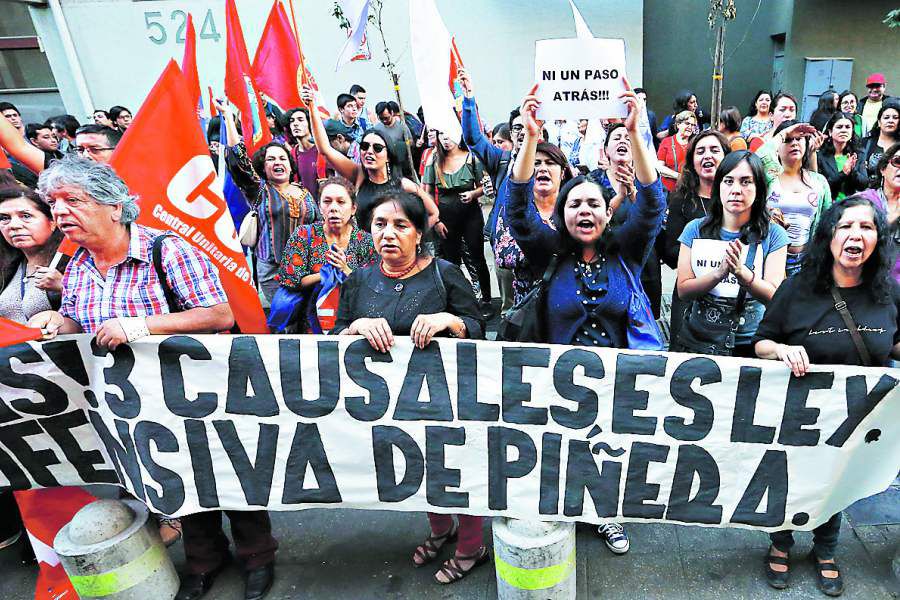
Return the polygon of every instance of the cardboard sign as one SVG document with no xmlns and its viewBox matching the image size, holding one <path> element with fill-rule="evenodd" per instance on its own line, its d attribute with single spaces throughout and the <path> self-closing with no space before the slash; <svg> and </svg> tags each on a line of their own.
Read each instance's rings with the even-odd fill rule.
<svg viewBox="0 0 900 600">
<path fill-rule="evenodd" d="M 538 118 L 544 120 L 594 118 L 625 118 L 628 109 L 618 97 L 625 89 L 623 78 L 625 74 L 625 44 L 623 39 L 579 39 L 540 40 L 536 42 L 535 61 L 535 82 L 539 84 L 537 95 L 542 104 L 537 114 Z"/>
</svg>

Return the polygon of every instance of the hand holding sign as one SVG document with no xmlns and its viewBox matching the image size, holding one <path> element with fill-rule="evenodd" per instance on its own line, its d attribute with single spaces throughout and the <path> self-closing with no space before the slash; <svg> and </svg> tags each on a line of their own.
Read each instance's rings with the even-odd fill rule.
<svg viewBox="0 0 900 600">
<path fill-rule="evenodd" d="M 471 98 L 474 97 L 474 92 L 470 77 L 465 69 L 460 68 L 457 73 L 458 80 L 462 88 L 464 96 L 467 98 Z"/>
</svg>

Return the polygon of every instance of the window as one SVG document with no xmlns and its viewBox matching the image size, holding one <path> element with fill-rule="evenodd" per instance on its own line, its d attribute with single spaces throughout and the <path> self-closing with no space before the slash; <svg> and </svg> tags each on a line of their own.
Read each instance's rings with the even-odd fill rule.
<svg viewBox="0 0 900 600">
<path fill-rule="evenodd" d="M 40 46 L 27 6 L 23 3 L 7 2 L 0 2 L 3 17 L 0 21 L 0 91 L 47 91 L 56 89 L 56 84 L 47 59 Z"/>
</svg>

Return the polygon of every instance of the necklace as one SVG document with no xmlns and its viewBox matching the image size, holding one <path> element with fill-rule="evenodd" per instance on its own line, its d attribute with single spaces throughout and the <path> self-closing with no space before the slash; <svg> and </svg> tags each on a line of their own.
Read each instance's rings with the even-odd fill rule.
<svg viewBox="0 0 900 600">
<path fill-rule="evenodd" d="M 403 271 L 395 274 L 387 272 L 384 267 L 384 263 L 382 261 L 379 266 L 381 273 L 386 277 L 390 279 L 402 279 L 414 270 L 417 265 L 417 260 L 414 260 L 412 264 L 407 268 Z"/>
</svg>

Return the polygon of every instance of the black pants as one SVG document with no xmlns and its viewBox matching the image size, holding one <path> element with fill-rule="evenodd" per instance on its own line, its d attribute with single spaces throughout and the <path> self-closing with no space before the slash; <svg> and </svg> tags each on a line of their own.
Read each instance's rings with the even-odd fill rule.
<svg viewBox="0 0 900 600">
<path fill-rule="evenodd" d="M 833 559 L 838 540 L 842 517 L 840 512 L 831 517 L 828 521 L 813 529 L 814 541 L 813 550 L 817 558 L 821 560 Z M 774 547 L 782 552 L 788 552 L 794 544 L 793 533 L 791 529 L 770 533 L 770 539 Z"/>
<path fill-rule="evenodd" d="M 237 557 L 242 561 L 246 570 L 253 570 L 273 562 L 278 544 L 271 533 L 271 522 L 267 511 L 211 511 L 181 517 L 184 547 L 188 571 L 195 574 L 207 573 L 219 567 L 227 556 L 229 543 L 222 529 L 222 512 L 228 515 L 235 544 Z"/>
<path fill-rule="evenodd" d="M 484 222 L 480 206 L 477 202 L 462 203 L 457 197 L 453 196 L 446 199 L 442 198 L 439 203 L 440 217 L 441 222 L 447 227 L 447 238 L 440 241 L 441 253 L 445 259 L 458 265 L 462 264 L 462 242 L 466 245 L 475 270 L 482 295 L 482 300 L 488 303 L 491 299 L 490 274 L 484 257 L 483 246 L 484 240 L 483 236 Z"/>
</svg>

